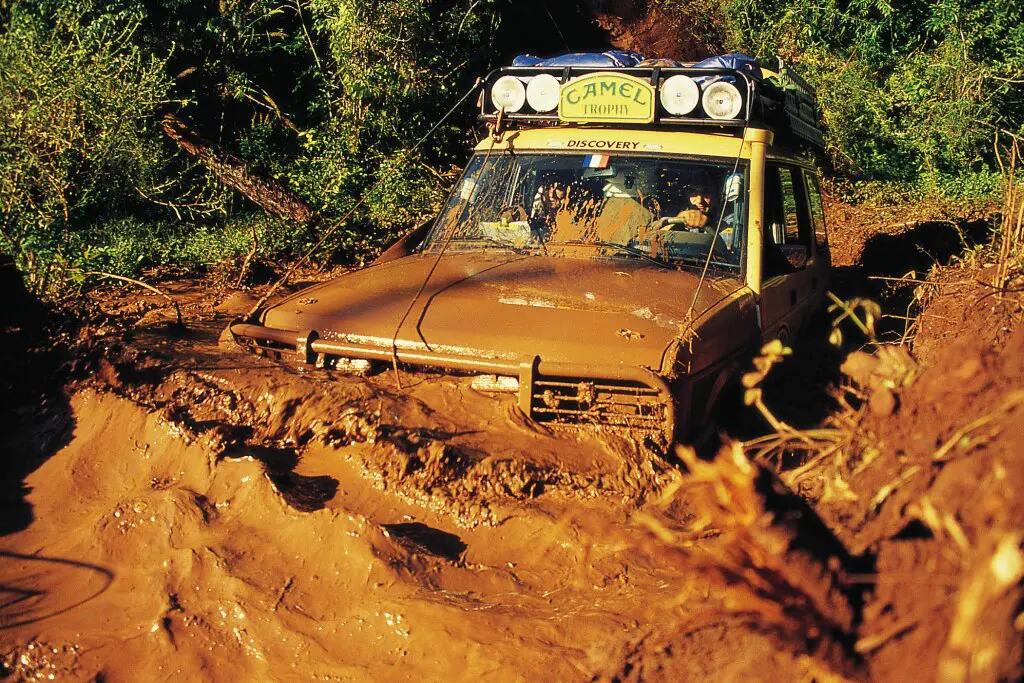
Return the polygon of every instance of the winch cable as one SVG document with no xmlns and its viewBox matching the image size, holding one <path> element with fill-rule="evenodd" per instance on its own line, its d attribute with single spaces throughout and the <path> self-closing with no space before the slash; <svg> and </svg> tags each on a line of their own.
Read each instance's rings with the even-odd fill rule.
<svg viewBox="0 0 1024 683">
<path fill-rule="evenodd" d="M 710 246 L 697 288 L 695 290 L 691 303 L 684 319 L 684 323 L 689 326 L 691 332 L 693 328 L 693 322 L 692 315 L 707 274 L 714 251 L 714 247 L 718 238 L 725 215 L 724 210 L 720 214 Z M 730 177 L 736 175 L 743 150 L 743 143 L 741 142 Z M 724 209 L 728 193 L 728 188 L 723 186 L 721 205 Z"/>
<path fill-rule="evenodd" d="M 312 255 L 321 248 L 334 233 L 343 226 L 353 213 L 365 203 L 371 194 L 390 177 L 385 174 L 374 183 L 348 212 L 324 233 L 320 240 L 306 251 L 286 272 L 258 301 L 248 312 L 244 317 L 245 321 L 250 322 L 256 313 L 294 273 L 298 268 L 305 264 Z M 445 121 L 475 93 L 482 83 L 482 79 L 478 78 L 462 98 L 446 113 L 410 148 L 403 154 L 412 154 L 435 133 Z"/>
<path fill-rule="evenodd" d="M 409 315 L 422 295 L 454 236 L 466 215 L 471 201 L 468 198 L 453 226 L 448 232 L 435 260 L 426 275 L 418 290 L 410 302 L 394 331 L 391 342 L 391 353 L 392 367 L 398 389 L 403 390 L 398 366 L 397 339 Z M 478 175 L 482 175 L 491 156 L 495 145 L 500 134 L 501 116 L 500 112 L 494 131 L 490 134 L 491 142 L 478 171 Z"/>
</svg>

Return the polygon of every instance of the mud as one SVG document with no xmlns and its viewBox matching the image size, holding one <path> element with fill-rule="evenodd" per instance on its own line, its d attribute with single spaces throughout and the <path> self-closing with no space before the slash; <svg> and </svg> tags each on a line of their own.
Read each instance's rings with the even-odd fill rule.
<svg viewBox="0 0 1024 683">
<path fill-rule="evenodd" d="M 510 398 L 479 396 L 464 379 L 417 373 L 360 377 L 327 370 L 309 371 L 221 348 L 219 333 L 234 314 L 251 306 L 251 294 L 211 290 L 207 283 L 179 280 L 161 284 L 180 302 L 190 327 L 184 335 L 168 326 L 173 315 L 160 298 L 114 290 L 79 328 L 24 319 L 5 322 L 2 425 L 7 435 L 0 544 L 0 672 L 14 680 L 472 680 L 1012 680 L 1021 674 L 1020 619 L 1024 501 L 1016 485 L 1022 475 L 1024 338 L 1017 332 L 1021 300 L 1004 297 L 974 307 L 995 313 L 965 317 L 967 336 L 925 322 L 912 337 L 921 356 L 899 380 L 855 384 L 838 373 L 839 357 L 821 352 L 799 368 L 785 367 L 765 395 L 769 405 L 784 406 L 791 395 L 826 396 L 829 383 L 845 387 L 847 401 L 793 400 L 790 408 L 820 421 L 841 449 L 756 463 L 736 442 L 704 457 L 590 429 L 549 431 L 520 419 Z M 935 284 L 920 310 L 961 310 L 980 293 L 965 287 L 958 309 L 948 287 Z M 984 280 L 984 271 L 956 265 L 932 273 L 933 281 Z M 854 246 L 845 285 L 855 286 L 870 246 Z M 746 439 L 757 435 L 753 420 L 719 423 Z M 885 377 L 888 366 L 869 355 L 870 376 Z M 819 353 L 810 338 L 796 353 Z"/>
<path fill-rule="evenodd" d="M 22 488 L 29 514 L 0 541 L 4 670 L 17 679 L 54 676 L 76 679 L 145 680 L 191 677 L 243 680 L 301 677 L 376 680 L 400 677 L 518 679 L 531 670 L 566 679 L 586 678 L 609 666 L 610 653 L 595 644 L 620 641 L 638 625 L 671 615 L 652 598 L 673 590 L 682 580 L 669 566 L 634 566 L 620 547 L 610 547 L 568 520 L 571 513 L 615 525 L 675 474 L 666 457 L 627 439 L 580 433 L 545 434 L 517 419 L 509 401 L 475 396 L 466 382 L 425 375 L 406 376 L 400 393 L 389 375 L 370 379 L 301 372 L 244 354 L 222 353 L 216 337 L 234 309 L 247 303 L 238 297 L 219 305 L 179 291 L 191 319 L 188 336 L 167 333 L 160 309 L 118 301 L 119 312 L 134 311 L 136 322 L 129 333 L 98 328 L 85 332 L 91 343 L 71 362 L 66 414 L 54 415 L 55 425 L 27 424 L 22 452 L 38 447 Z M 61 435 L 40 442 L 49 429 Z"/>
</svg>

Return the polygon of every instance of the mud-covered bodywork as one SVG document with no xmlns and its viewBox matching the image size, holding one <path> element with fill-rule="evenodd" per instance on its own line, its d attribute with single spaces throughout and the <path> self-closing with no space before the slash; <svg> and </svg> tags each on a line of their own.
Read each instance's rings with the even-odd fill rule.
<svg viewBox="0 0 1024 683">
<path fill-rule="evenodd" d="M 262 313 L 257 324 L 235 324 L 231 331 L 272 353 L 296 354 L 300 361 L 329 366 L 341 359 L 366 359 L 497 376 L 492 390 L 517 391 L 521 409 L 536 419 L 596 423 L 658 431 L 675 428 L 677 376 L 695 369 L 688 345 L 680 344 L 681 331 L 695 294 L 697 313 L 720 307 L 742 317 L 743 309 L 752 317 L 752 307 L 740 307 L 742 282 L 733 277 L 711 277 L 698 289 L 699 275 L 664 268 L 639 260 L 532 256 L 497 251 L 443 255 L 416 254 L 360 270 L 294 295 Z M 736 352 L 751 340 L 734 336 L 735 325 L 707 327 L 719 338 L 694 338 L 694 348 L 709 347 Z M 753 319 L 746 321 L 749 330 L 757 330 Z M 501 382 L 497 377 L 515 378 L 516 382 Z"/>
</svg>

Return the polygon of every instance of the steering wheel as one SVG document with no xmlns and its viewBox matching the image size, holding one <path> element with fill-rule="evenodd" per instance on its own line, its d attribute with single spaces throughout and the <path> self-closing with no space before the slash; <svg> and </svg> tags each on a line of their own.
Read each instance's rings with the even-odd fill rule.
<svg viewBox="0 0 1024 683">
<path fill-rule="evenodd" d="M 654 222 L 654 226 L 658 229 L 664 229 L 670 226 L 677 225 L 682 225 L 692 232 L 696 232 L 713 233 L 713 230 L 709 230 L 707 224 L 703 227 L 689 225 L 684 217 L 662 217 Z"/>
</svg>

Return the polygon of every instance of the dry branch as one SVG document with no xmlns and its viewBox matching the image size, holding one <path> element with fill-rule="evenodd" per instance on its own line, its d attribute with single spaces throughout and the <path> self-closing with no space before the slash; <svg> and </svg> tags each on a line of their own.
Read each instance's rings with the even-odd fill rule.
<svg viewBox="0 0 1024 683">
<path fill-rule="evenodd" d="M 158 288 L 143 281 L 123 276 L 113 274 L 101 271 L 81 271 L 82 276 L 93 276 L 111 279 L 137 285 L 155 293 L 163 297 L 169 301 L 175 310 L 177 320 L 177 324 L 182 331 L 186 329 L 180 308 L 177 302 L 167 294 Z"/>
<path fill-rule="evenodd" d="M 300 225 L 305 225 L 314 221 L 316 217 L 314 212 L 295 194 L 275 181 L 261 176 L 252 171 L 243 160 L 221 149 L 213 141 L 206 140 L 173 114 L 165 114 L 160 124 L 165 134 L 212 172 L 226 185 L 242 194 L 273 216 Z"/>
</svg>

